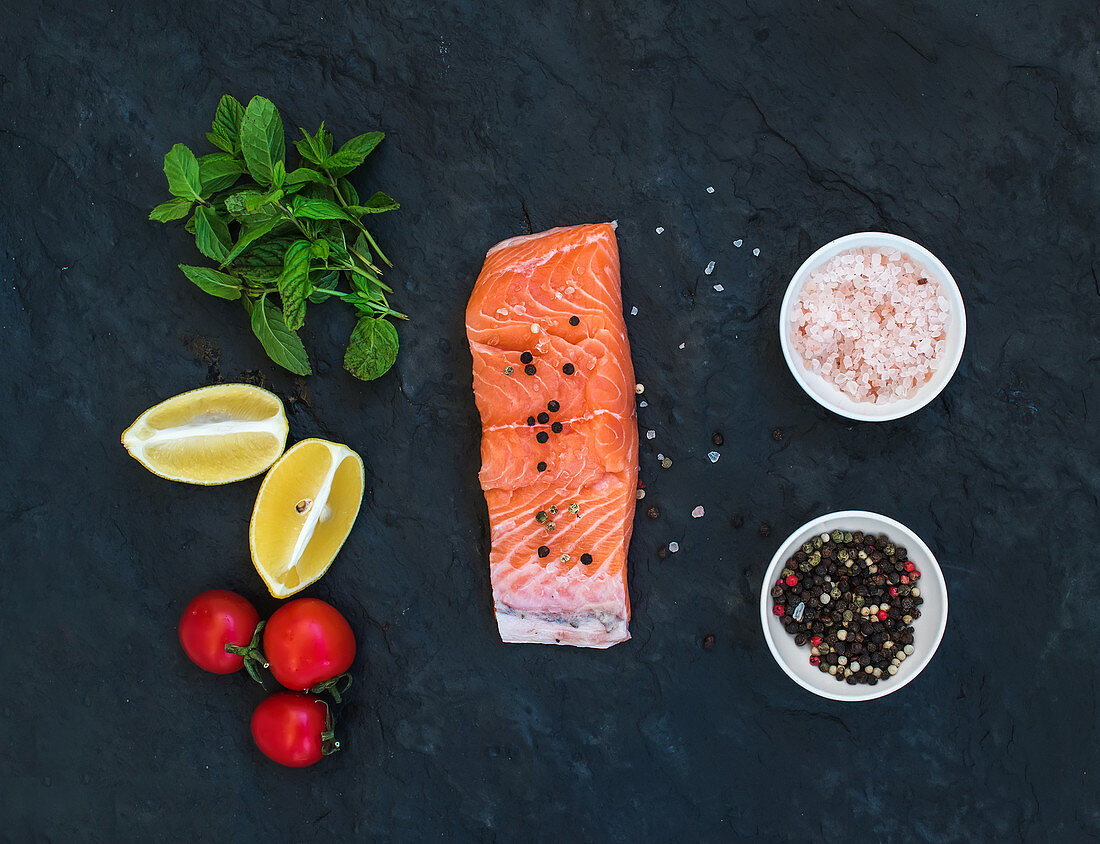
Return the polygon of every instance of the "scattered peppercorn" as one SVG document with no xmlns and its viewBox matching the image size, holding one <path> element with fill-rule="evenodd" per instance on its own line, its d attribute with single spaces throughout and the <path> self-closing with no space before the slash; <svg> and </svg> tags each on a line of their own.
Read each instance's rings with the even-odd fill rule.
<svg viewBox="0 0 1100 844">
<path fill-rule="evenodd" d="M 546 471 L 547 465 L 545 461 L 540 461 L 537 465 L 537 469 L 540 473 Z"/>
<path fill-rule="evenodd" d="M 534 416 L 529 416 L 526 421 L 528 426 L 533 426 L 536 424 L 536 420 Z"/>
<path fill-rule="evenodd" d="M 533 357 L 532 353 L 528 352 L 521 353 L 520 359 L 521 363 L 525 364 L 529 364 L 533 361 Z"/>
<path fill-rule="evenodd" d="M 731 517 L 730 522 L 732 528 L 736 529 L 740 529 L 744 524 L 744 517 L 738 514 L 736 514 Z"/>
<path fill-rule="evenodd" d="M 669 457 L 665 457 L 661 459 L 661 466 L 666 469 L 671 468 L 673 461 Z"/>
<path fill-rule="evenodd" d="M 527 375 L 532 376 L 536 374 L 537 370 L 535 364 L 528 364 L 524 367 L 524 371 Z"/>
<path fill-rule="evenodd" d="M 560 407 L 559 401 L 552 400 L 547 403 L 547 408 L 550 412 L 555 413 L 559 411 Z"/>
<path fill-rule="evenodd" d="M 660 516 L 658 508 L 654 506 L 655 507 L 650 507 L 647 511 L 648 518 L 652 519 L 656 519 Z"/>
<path fill-rule="evenodd" d="M 574 315 L 570 317 L 569 321 L 569 325 L 576 326 L 580 324 L 580 318 Z"/>
<path fill-rule="evenodd" d="M 782 429 L 778 428 L 774 428 L 771 433 L 771 437 L 774 441 L 778 442 L 783 440 L 784 436 Z"/>
<path fill-rule="evenodd" d="M 561 433 L 563 429 L 562 423 L 558 422 L 554 422 L 551 426 L 551 431 L 554 433 Z"/>
<path fill-rule="evenodd" d="M 540 558 L 544 558 L 548 556 L 551 550 L 546 546 L 539 546 L 537 550 L 538 555 Z"/>
<path fill-rule="evenodd" d="M 545 412 L 540 412 L 537 417 L 538 424 L 547 424 L 549 420 L 549 415 Z"/>
<path fill-rule="evenodd" d="M 758 529 L 758 532 L 761 537 L 765 537 L 769 536 L 771 529 L 770 525 L 767 523 L 761 523 Z"/>
<path fill-rule="evenodd" d="M 593 561 L 592 555 L 587 553 L 583 553 L 580 558 L 580 562 L 584 565 L 590 565 Z"/>
<path fill-rule="evenodd" d="M 795 637 L 796 646 L 810 644 L 809 663 L 851 685 L 884 682 L 897 673 L 899 664 L 913 653 L 913 621 L 920 616 L 920 589 L 909 585 L 909 576 L 898 574 L 906 570 L 904 549 L 894 545 L 885 537 L 837 530 L 812 537 L 789 558 L 770 591 L 774 612 L 787 633 Z M 787 607 L 797 604 L 796 611 L 788 614 Z"/>
<path fill-rule="evenodd" d="M 703 637 L 702 642 L 702 647 L 707 650 L 708 650 L 714 647 L 716 640 L 714 634 L 708 634 Z"/>
<path fill-rule="evenodd" d="M 922 277 L 917 279 L 917 284 L 922 286 L 928 283 L 928 279 L 924 277 Z"/>
<path fill-rule="evenodd" d="M 510 365 L 509 365 L 505 367 L 504 372 L 505 375 L 512 375 L 514 371 L 514 368 Z"/>
<path fill-rule="evenodd" d="M 724 438 L 721 432 L 715 432 L 712 437 L 712 443 L 716 446 L 722 446 L 724 443 Z"/>
<path fill-rule="evenodd" d="M 660 559 L 664 559 L 668 556 L 669 552 L 667 545 L 659 547 L 657 551 L 657 555 Z"/>
<path fill-rule="evenodd" d="M 566 363 L 562 368 L 563 373 L 567 375 L 572 375 L 575 371 L 574 365 L 570 363 Z"/>
<path fill-rule="evenodd" d="M 549 438 L 549 434 L 544 431 L 540 431 L 536 436 L 536 440 L 540 443 L 546 443 Z"/>
</svg>

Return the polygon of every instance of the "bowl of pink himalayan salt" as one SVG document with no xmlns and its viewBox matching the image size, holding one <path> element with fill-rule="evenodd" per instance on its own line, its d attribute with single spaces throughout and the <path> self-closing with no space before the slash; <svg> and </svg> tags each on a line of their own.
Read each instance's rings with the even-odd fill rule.
<svg viewBox="0 0 1100 844">
<path fill-rule="evenodd" d="M 798 383 L 816 402 L 839 415 L 859 421 L 885 421 L 901 418 L 926 406 L 945 388 L 961 360 L 967 325 L 961 292 L 948 269 L 929 250 L 901 236 L 878 232 L 861 232 L 838 238 L 815 251 L 794 274 L 783 300 L 780 319 L 780 339 L 785 360 Z"/>
</svg>

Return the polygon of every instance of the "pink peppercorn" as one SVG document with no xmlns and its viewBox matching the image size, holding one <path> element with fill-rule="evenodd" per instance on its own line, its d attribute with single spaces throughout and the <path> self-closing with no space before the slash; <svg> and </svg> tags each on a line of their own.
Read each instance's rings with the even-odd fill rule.
<svg viewBox="0 0 1100 844">
<path fill-rule="evenodd" d="M 906 575 L 902 575 L 900 578 L 901 583 L 906 584 L 910 583 L 910 578 Z"/>
<path fill-rule="evenodd" d="M 888 591 L 891 597 L 896 597 L 899 593 L 897 587 L 890 587 Z"/>
<path fill-rule="evenodd" d="M 797 576 L 792 574 L 792 575 L 787 576 L 786 581 L 786 585 L 791 586 L 795 586 L 798 582 Z"/>
<path fill-rule="evenodd" d="M 877 616 L 880 621 L 885 621 L 888 616 L 887 610 L 878 610 Z"/>
<path fill-rule="evenodd" d="M 820 665 L 820 657 L 816 655 L 811 655 L 809 658 L 809 663 L 814 666 Z"/>
<path fill-rule="evenodd" d="M 776 604 L 773 608 L 773 614 L 777 616 L 783 616 L 785 612 L 785 604 Z"/>
<path fill-rule="evenodd" d="M 915 564 L 911 561 L 906 561 L 904 564 L 904 569 L 908 572 L 913 572 L 916 568 Z"/>
<path fill-rule="evenodd" d="M 919 579 L 921 577 L 921 573 L 919 570 L 915 569 L 914 570 L 911 575 L 913 580 Z"/>
<path fill-rule="evenodd" d="M 822 640 L 821 636 L 816 635 L 811 638 L 811 645 L 815 647 L 821 644 Z"/>
</svg>

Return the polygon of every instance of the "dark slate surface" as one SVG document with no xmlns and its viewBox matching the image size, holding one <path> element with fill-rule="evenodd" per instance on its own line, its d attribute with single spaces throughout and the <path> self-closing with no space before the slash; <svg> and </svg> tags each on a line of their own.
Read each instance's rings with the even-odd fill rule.
<svg viewBox="0 0 1100 844">
<path fill-rule="evenodd" d="M 0 243 L 4 545 L 0 621 L 4 657 L 0 757 L 3 834 L 13 840 L 325 840 L 337 834 L 398 840 L 714 840 L 723 838 L 932 840 L 1077 838 L 1098 834 L 1095 632 L 1097 628 L 1098 411 L 1100 21 L 1093 3 L 780 3 L 733 4 L 589 3 L 541 12 L 510 3 L 267 3 L 3 3 L 0 12 Z M 661 519 L 639 519 L 630 558 L 634 640 L 604 653 L 500 644 L 490 613 L 486 512 L 476 484 L 478 431 L 462 325 L 463 306 L 487 246 L 524 228 L 617 218 L 635 369 L 647 388 L 641 472 Z M 347 750 L 309 771 L 280 770 L 253 749 L 246 725 L 262 691 L 239 678 L 205 676 L 184 659 L 174 633 L 186 600 L 205 587 L 230 587 L 273 609 L 249 563 L 245 531 L 258 481 L 207 490 L 158 480 L 125 455 L 117 436 L 149 404 L 186 389 L 252 374 L 290 401 L 291 438 L 319 435 L 348 442 L 366 459 L 369 493 L 351 539 L 330 573 L 308 593 L 336 603 L 359 632 L 358 684 L 339 725 Z M 146 222 L 147 209 L 165 197 L 160 157 L 180 139 L 198 146 L 220 93 L 270 95 L 293 127 L 326 120 L 339 137 L 381 126 L 390 134 L 357 184 L 389 191 L 405 204 L 375 228 L 398 262 L 396 305 L 411 314 L 397 370 L 375 384 L 357 383 L 339 368 L 350 317 L 335 304 L 314 309 L 305 336 L 318 370 L 304 385 L 265 361 L 237 306 L 202 296 L 173 269 L 197 256 L 181 229 Z M 939 555 L 948 576 L 952 611 L 941 651 L 917 682 L 877 703 L 847 706 L 809 696 L 779 671 L 760 636 L 756 603 L 763 567 L 787 533 L 812 516 L 849 506 L 880 510 L 914 527 Z M 946 392 L 922 412 L 896 423 L 852 425 L 816 407 L 786 372 L 776 335 L 777 305 L 791 273 L 817 244 L 866 228 L 891 230 L 927 244 L 956 274 L 971 326 L 964 361 Z M 715 428 L 727 437 L 718 465 L 705 461 Z M 683 550 L 662 562 L 656 548 L 675 538 Z M 657 450 L 676 459 L 669 472 L 656 467 Z"/>
</svg>

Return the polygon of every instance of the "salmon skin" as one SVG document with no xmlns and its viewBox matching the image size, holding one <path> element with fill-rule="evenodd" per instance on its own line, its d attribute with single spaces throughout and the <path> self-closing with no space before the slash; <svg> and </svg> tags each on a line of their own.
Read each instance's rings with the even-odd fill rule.
<svg viewBox="0 0 1100 844">
<path fill-rule="evenodd" d="M 473 386 L 483 426 L 480 480 L 488 506 L 491 531 L 490 570 L 497 625 L 503 642 L 556 644 L 603 648 L 629 639 L 630 606 L 627 585 L 627 553 L 633 525 L 638 473 L 638 441 L 633 370 L 623 315 L 618 253 L 613 223 L 563 227 L 506 240 L 490 249 L 467 306 L 466 327 L 473 360 Z"/>
</svg>

